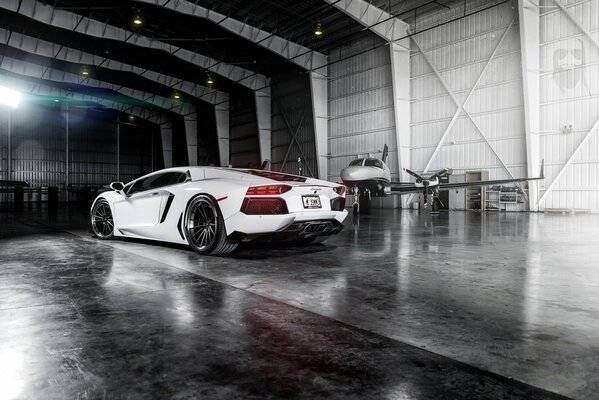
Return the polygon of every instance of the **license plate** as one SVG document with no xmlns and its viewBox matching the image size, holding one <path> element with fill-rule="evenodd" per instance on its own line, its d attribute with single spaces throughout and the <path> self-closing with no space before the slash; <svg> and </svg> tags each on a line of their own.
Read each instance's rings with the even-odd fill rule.
<svg viewBox="0 0 599 400">
<path fill-rule="evenodd" d="M 317 208 L 321 208 L 321 204 L 320 197 L 318 196 L 302 196 L 302 197 L 304 208 L 311 209 Z"/>
</svg>

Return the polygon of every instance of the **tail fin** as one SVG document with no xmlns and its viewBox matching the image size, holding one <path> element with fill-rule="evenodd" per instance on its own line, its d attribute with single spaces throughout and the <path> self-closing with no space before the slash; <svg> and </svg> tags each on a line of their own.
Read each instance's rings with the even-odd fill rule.
<svg viewBox="0 0 599 400">
<path fill-rule="evenodd" d="M 381 159 L 385 164 L 388 154 L 388 147 L 386 143 L 384 146 L 382 157 Z"/>
</svg>

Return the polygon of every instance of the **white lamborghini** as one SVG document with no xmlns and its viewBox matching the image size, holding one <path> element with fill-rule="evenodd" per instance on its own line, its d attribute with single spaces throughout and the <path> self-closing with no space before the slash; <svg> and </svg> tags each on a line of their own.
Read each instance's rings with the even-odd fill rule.
<svg viewBox="0 0 599 400">
<path fill-rule="evenodd" d="M 100 194 L 95 200 L 91 209 L 91 223 L 94 234 L 101 239 L 120 237 L 148 239 L 189 245 L 200 254 L 222 254 L 232 252 L 241 241 L 264 240 L 285 240 L 306 243 L 322 241 L 343 228 L 343 221 L 347 215 L 345 208 L 345 186 L 321 180 L 263 170 L 204 167 L 182 167 L 161 170 L 139 178 L 125 185 L 121 182 L 110 183 L 111 190 Z"/>
</svg>

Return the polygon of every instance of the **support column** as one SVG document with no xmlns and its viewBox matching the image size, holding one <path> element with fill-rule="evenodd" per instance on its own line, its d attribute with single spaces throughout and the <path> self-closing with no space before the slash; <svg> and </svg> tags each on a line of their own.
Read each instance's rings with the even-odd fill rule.
<svg viewBox="0 0 599 400">
<path fill-rule="evenodd" d="M 258 131 L 260 157 L 260 162 L 264 162 L 266 160 L 271 160 L 271 94 L 270 87 L 255 92 L 255 96 L 256 116 Z"/>
<path fill-rule="evenodd" d="M 187 147 L 188 161 L 188 165 L 194 166 L 198 165 L 198 135 L 197 122 L 198 124 L 197 111 L 192 113 L 184 116 L 184 123 L 186 139 Z"/>
<path fill-rule="evenodd" d="M 527 161 L 527 176 L 537 176 L 540 165 L 539 124 L 540 105 L 539 70 L 540 36 L 540 19 L 539 6 L 529 0 L 518 0 L 519 23 L 522 64 L 525 122 Z M 529 211 L 538 211 L 538 181 L 530 181 L 529 186 Z"/>
<path fill-rule="evenodd" d="M 389 44 L 391 59 L 391 66 L 394 108 L 395 123 L 399 180 L 407 183 L 410 179 L 409 175 L 405 173 L 404 168 L 411 168 L 411 157 L 410 150 L 411 148 L 410 111 L 410 44 L 409 39 L 404 39 L 399 42 Z M 402 200 L 402 207 L 407 207 L 408 196 L 401 196 Z"/>
<path fill-rule="evenodd" d="M 8 116 L 7 121 L 7 178 L 6 178 L 8 181 L 12 180 L 12 151 L 11 146 L 12 148 L 11 139 L 11 112 L 9 109 L 7 112 Z"/>
<path fill-rule="evenodd" d="M 116 181 L 119 182 L 120 180 L 120 118 L 117 114 L 116 127 Z"/>
<path fill-rule="evenodd" d="M 173 153 L 172 146 L 172 137 L 173 131 L 172 122 L 167 122 L 169 123 L 164 123 L 160 125 L 160 129 L 162 146 L 164 166 L 166 168 L 170 168 L 173 166 L 172 153 Z"/>
<path fill-rule="evenodd" d="M 328 180 L 328 106 L 327 102 L 328 96 L 328 84 L 326 75 L 314 71 L 310 73 L 310 83 L 312 106 L 315 138 L 316 150 L 316 161 L 319 179 Z"/>
<path fill-rule="evenodd" d="M 64 117 L 65 119 L 65 191 L 69 185 L 69 165 L 70 161 L 69 152 L 69 133 L 70 128 L 69 123 L 69 108 L 68 104 L 64 107 L 65 113 Z M 67 195 L 67 202 L 68 200 L 68 191 L 66 191 Z"/>
<path fill-rule="evenodd" d="M 220 166 L 223 167 L 227 167 L 229 164 L 229 140 L 230 136 L 229 125 L 229 106 L 225 106 L 215 105 L 215 115 L 217 139 L 218 143 L 219 158 Z"/>
</svg>

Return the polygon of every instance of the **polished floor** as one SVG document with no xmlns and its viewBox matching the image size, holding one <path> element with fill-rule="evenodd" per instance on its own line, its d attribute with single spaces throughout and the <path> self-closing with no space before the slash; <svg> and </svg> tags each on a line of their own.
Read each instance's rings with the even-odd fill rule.
<svg viewBox="0 0 599 400">
<path fill-rule="evenodd" d="M 184 247 L 128 240 L 100 241 L 91 237 L 82 211 L 60 209 L 55 216 L 36 209 L 18 213 L 0 212 L 0 399 L 260 399 L 264 398 L 347 399 L 520 399 L 599 399 L 599 215 L 572 216 L 568 215 L 448 213 L 432 216 L 411 211 L 383 210 L 357 219 L 347 218 L 345 231 L 323 244 L 293 248 L 247 245 L 227 257 L 201 257 Z"/>
</svg>

